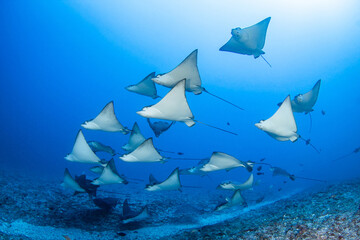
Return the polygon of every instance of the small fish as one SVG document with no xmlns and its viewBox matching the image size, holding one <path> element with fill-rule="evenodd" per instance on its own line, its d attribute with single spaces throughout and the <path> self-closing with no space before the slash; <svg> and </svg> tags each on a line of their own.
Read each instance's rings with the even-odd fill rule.
<svg viewBox="0 0 360 240">
<path fill-rule="evenodd" d="M 263 162 L 265 159 L 265 158 L 263 158 L 259 160 L 261 161 L 259 162 Z"/>
<path fill-rule="evenodd" d="M 264 175 L 264 173 L 262 172 L 258 172 L 257 175 Z"/>
<path fill-rule="evenodd" d="M 227 125 L 230 126 L 230 124 L 231 123 L 227 122 Z"/>
<path fill-rule="evenodd" d="M 282 182 L 285 184 L 288 182 L 286 181 Z"/>
<path fill-rule="evenodd" d="M 261 171 L 262 167 L 263 166 L 259 166 L 257 169 L 257 171 Z"/>
<path fill-rule="evenodd" d="M 325 115 L 327 113 L 323 110 L 321 111 L 322 115 Z"/>
<path fill-rule="evenodd" d="M 281 191 L 282 189 L 283 188 L 279 188 L 278 191 Z"/>
<path fill-rule="evenodd" d="M 67 235 L 63 235 L 64 239 L 69 240 L 71 240 Z"/>
</svg>

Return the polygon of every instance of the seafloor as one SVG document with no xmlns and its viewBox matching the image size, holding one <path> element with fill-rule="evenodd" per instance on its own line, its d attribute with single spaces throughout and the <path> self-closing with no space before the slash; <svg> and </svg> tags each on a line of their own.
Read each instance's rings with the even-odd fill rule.
<svg viewBox="0 0 360 240">
<path fill-rule="evenodd" d="M 283 197 L 279 200 L 265 200 L 259 203 L 255 201 L 249 203 L 249 208 L 240 207 L 221 212 L 212 212 L 216 205 L 224 199 L 229 194 L 220 191 L 196 190 L 189 190 L 182 192 L 172 192 L 165 194 L 146 193 L 139 188 L 131 194 L 126 192 L 122 186 L 117 187 L 117 196 L 121 201 L 128 197 L 131 208 L 139 209 L 147 203 L 152 217 L 144 222 L 123 225 L 120 220 L 121 204 L 116 207 L 113 212 L 109 213 L 104 212 L 96 207 L 86 194 L 75 196 L 61 187 L 58 181 L 51 181 L 44 179 L 27 178 L 2 172 L 0 176 L 0 239 L 69 239 L 73 240 L 78 239 L 222 239 L 359 239 L 360 233 L 360 180 L 344 182 L 319 187 Z"/>
</svg>

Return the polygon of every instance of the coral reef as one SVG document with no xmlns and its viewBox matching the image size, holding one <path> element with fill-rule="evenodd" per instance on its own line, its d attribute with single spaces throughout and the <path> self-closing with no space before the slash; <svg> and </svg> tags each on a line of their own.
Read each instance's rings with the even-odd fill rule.
<svg viewBox="0 0 360 240">
<path fill-rule="evenodd" d="M 6 173 L 0 173 L 0 239 L 65 239 L 63 235 L 72 239 L 356 239 L 360 234 L 360 189 L 359 181 L 345 182 L 301 192 L 277 201 L 265 201 L 258 203 L 255 198 L 250 203 L 248 208 L 239 207 L 219 212 L 213 212 L 215 206 L 227 196 L 229 192 L 201 189 L 184 190 L 183 192 L 149 193 L 143 190 L 143 186 L 137 185 L 131 188 L 131 192 L 126 187 L 118 186 L 108 189 L 119 193 L 113 194 L 107 192 L 97 192 L 102 197 L 118 197 L 121 202 L 128 197 L 132 209 L 139 210 L 147 204 L 152 218 L 144 222 L 121 224 L 121 203 L 112 211 L 104 211 L 95 206 L 87 194 L 73 195 L 71 191 L 66 191 L 60 186 L 59 182 L 42 179 L 27 178 Z M 255 194 L 250 192 L 247 198 Z"/>
</svg>

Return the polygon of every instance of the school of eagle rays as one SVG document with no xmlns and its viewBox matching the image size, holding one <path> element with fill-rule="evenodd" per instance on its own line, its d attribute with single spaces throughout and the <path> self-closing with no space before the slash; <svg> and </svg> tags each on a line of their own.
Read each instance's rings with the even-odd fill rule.
<svg viewBox="0 0 360 240">
<path fill-rule="evenodd" d="M 115 198 L 102 198 L 96 197 L 96 191 L 100 186 L 110 184 L 124 184 L 137 179 L 128 179 L 116 170 L 116 161 L 122 161 L 130 163 L 165 163 L 169 160 L 182 160 L 179 156 L 173 158 L 162 156 L 167 152 L 154 146 L 153 138 L 147 138 L 143 136 L 137 123 L 130 129 L 122 125 L 115 114 L 113 101 L 110 101 L 100 112 L 96 117 L 81 124 L 82 129 L 130 134 L 128 142 L 121 147 L 126 153 L 119 156 L 113 148 L 96 141 L 87 141 L 82 130 L 78 130 L 72 151 L 64 158 L 72 162 L 92 164 L 90 171 L 99 175 L 94 179 L 87 179 L 85 175 L 72 177 L 68 169 L 65 170 L 62 186 L 73 190 L 75 194 L 82 193 L 88 194 L 95 205 L 102 209 L 111 210 L 118 204 L 119 200 Z M 204 92 L 219 99 L 233 106 L 239 110 L 245 111 L 242 107 L 210 92 L 203 87 L 197 64 L 198 50 L 196 49 L 187 56 L 180 64 L 170 71 L 164 74 L 151 73 L 138 83 L 125 87 L 128 91 L 155 99 L 160 99 L 156 104 L 139 109 L 135 112 L 142 117 L 146 118 L 149 125 L 157 138 L 176 122 L 182 122 L 191 127 L 198 123 L 214 128 L 227 134 L 237 135 L 236 133 L 212 125 L 194 117 L 186 98 L 186 92 L 191 92 L 196 95 Z M 182 186 L 180 175 L 199 175 L 204 176 L 214 171 L 229 170 L 240 167 L 245 168 L 249 173 L 248 179 L 242 183 L 232 181 L 220 183 L 217 188 L 234 191 L 232 196 L 220 203 L 214 210 L 218 211 L 236 206 L 246 207 L 246 202 L 241 192 L 252 188 L 254 184 L 254 176 L 253 169 L 255 165 L 259 165 L 258 170 L 263 165 L 268 165 L 274 176 L 282 176 L 287 177 L 293 181 L 299 177 L 289 173 L 285 170 L 263 162 L 242 161 L 224 152 L 214 152 L 209 154 L 208 158 L 193 160 L 200 160 L 198 164 L 191 168 L 185 169 L 176 168 L 169 174 L 168 178 L 159 181 L 150 173 L 149 180 L 144 189 L 148 191 L 162 191 L 181 190 Z M 297 129 L 294 113 L 304 113 L 310 116 L 319 94 L 321 79 L 308 92 L 299 94 L 292 99 L 287 95 L 272 116 L 255 124 L 256 127 L 278 141 L 287 141 L 296 142 L 299 138 L 319 153 L 321 152 L 307 139 L 302 138 Z M 266 34 L 271 17 L 269 17 L 252 26 L 244 28 L 235 28 L 231 30 L 231 38 L 218 50 L 253 56 L 256 60 L 259 56 L 271 67 L 270 63 L 263 57 Z M 122 207 L 122 222 L 127 223 L 145 220 L 151 216 L 146 205 L 138 213 L 129 208 L 128 199 L 124 200 Z M 169 92 L 162 98 L 157 95 L 156 84 L 170 88 Z M 99 158 L 95 153 L 104 152 L 109 154 L 112 158 L 108 161 Z M 314 179 L 303 178 L 309 180 L 322 181 Z M 183 155 L 179 151 L 176 155 Z"/>
</svg>

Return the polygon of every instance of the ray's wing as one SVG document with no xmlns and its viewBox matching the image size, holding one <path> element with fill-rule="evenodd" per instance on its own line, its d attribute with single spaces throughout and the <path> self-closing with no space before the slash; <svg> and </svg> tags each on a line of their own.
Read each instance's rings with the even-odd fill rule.
<svg viewBox="0 0 360 240">
<path fill-rule="evenodd" d="M 161 183 L 160 182 L 157 186 L 162 190 L 176 190 L 182 187 L 181 186 L 179 175 L 179 168 L 176 168 L 169 176 L 166 180 Z"/>
<path fill-rule="evenodd" d="M 129 132 L 118 120 L 115 114 L 114 109 L 114 105 L 113 100 L 106 105 L 96 118 L 90 121 L 88 121 L 81 125 L 83 127 L 87 129 L 99 130 L 113 132 L 123 132 L 121 133 L 126 134 Z"/>
<path fill-rule="evenodd" d="M 197 64 L 197 58 L 198 50 L 196 49 L 191 53 L 175 68 L 166 74 L 160 75 L 152 79 L 157 83 L 164 86 L 168 87 L 172 87 L 176 85 L 180 81 L 183 79 L 186 79 L 186 90 L 194 93 L 195 94 L 200 94 L 202 91 L 201 84 L 201 80 L 198 69 Z"/>
<path fill-rule="evenodd" d="M 131 210 L 128 203 L 128 199 L 125 199 L 123 203 L 123 209 L 122 216 L 125 218 L 133 217 L 135 213 Z"/>
<path fill-rule="evenodd" d="M 106 105 L 97 117 L 93 120 L 92 121 L 96 123 L 96 124 L 100 126 L 105 123 L 105 124 L 110 123 L 115 123 L 123 128 L 123 127 L 120 123 L 116 117 L 114 110 L 114 102 L 112 101 Z"/>
<path fill-rule="evenodd" d="M 170 125 L 169 123 L 166 127 L 164 127 L 162 131 L 163 131 L 163 132 L 168 130 L 174 123 L 174 121 L 172 121 Z"/>
<path fill-rule="evenodd" d="M 236 189 L 245 190 L 252 188 L 254 182 L 254 178 L 252 172 L 250 176 L 243 184 L 240 184 L 238 186 L 237 184 Z"/>
<path fill-rule="evenodd" d="M 226 51 L 231 52 L 248 55 L 252 55 L 253 53 L 253 51 L 249 50 L 244 43 L 238 41 L 233 37 L 231 37 L 229 41 L 218 50 L 222 51 Z"/>
<path fill-rule="evenodd" d="M 124 161 L 133 162 L 158 162 L 163 160 L 163 158 L 154 147 L 152 138 L 149 138 L 142 143 L 132 152 L 128 154 L 126 154 L 119 158 Z"/>
<path fill-rule="evenodd" d="M 185 79 L 180 81 L 176 86 L 171 89 L 169 93 L 164 96 L 158 103 L 148 108 L 153 108 L 155 112 L 152 117 L 155 118 L 173 121 L 181 121 L 185 122 L 189 126 L 196 124 L 192 119 L 194 118 L 187 101 L 185 94 Z M 136 112 L 141 115 L 142 111 Z"/>
<path fill-rule="evenodd" d="M 241 29 L 242 35 L 245 36 L 243 40 L 238 40 L 234 37 L 231 37 L 229 41 L 223 46 L 218 50 L 222 51 L 226 51 L 243 54 L 248 55 L 253 55 L 257 57 L 265 52 L 261 51 L 264 46 L 265 42 L 266 34 L 269 22 L 271 18 L 269 17 L 254 25 L 246 28 Z M 254 50 L 258 50 L 255 53 Z"/>
<path fill-rule="evenodd" d="M 295 133 L 297 132 L 297 128 L 291 106 L 290 96 L 287 96 L 287 97 L 273 116 L 266 120 L 265 121 L 268 126 L 275 129 L 287 129 Z"/>
<path fill-rule="evenodd" d="M 86 190 L 80 187 L 80 186 L 73 178 L 70 173 L 68 169 L 66 168 L 64 172 L 64 177 L 63 181 L 61 185 L 64 187 L 71 189 L 77 192 L 86 192 Z"/>
<path fill-rule="evenodd" d="M 130 135 L 128 143 L 126 145 L 122 146 L 123 149 L 127 151 L 133 151 L 139 146 L 146 140 L 144 136 L 141 134 L 140 129 L 136 121 L 133 126 L 132 131 Z"/>
<path fill-rule="evenodd" d="M 150 186 L 157 184 L 161 182 L 157 181 L 155 177 L 151 174 L 149 176 L 149 185 L 152 185 Z"/>
<path fill-rule="evenodd" d="M 207 163 L 199 170 L 205 171 L 209 171 L 224 170 L 242 166 L 244 166 L 239 160 L 225 153 L 219 152 L 214 152 L 211 157 L 208 163 Z"/>
<path fill-rule="evenodd" d="M 303 101 L 307 103 L 306 104 L 308 109 L 312 109 L 312 108 L 315 104 L 317 100 L 320 88 L 321 82 L 321 80 L 318 80 L 312 89 L 308 92 L 304 94 L 303 95 Z"/>
<path fill-rule="evenodd" d="M 100 163 L 101 160 L 97 156 L 91 149 L 87 142 L 86 141 L 84 136 L 82 132 L 82 130 L 79 130 L 74 144 L 73 149 L 71 153 L 65 157 L 66 160 L 78 162 L 89 163 Z"/>
<path fill-rule="evenodd" d="M 230 200 L 232 206 L 239 205 L 245 202 L 245 201 L 241 194 L 240 190 L 237 190 L 237 192 L 236 190 L 231 198 L 231 202 Z"/>
<path fill-rule="evenodd" d="M 118 183 L 122 183 L 127 184 L 128 182 L 120 176 L 116 169 L 114 161 L 114 159 L 111 159 L 104 168 L 100 176 L 92 182 L 92 184 L 97 185 L 113 184 Z"/>
<path fill-rule="evenodd" d="M 243 31 L 245 31 L 247 32 L 249 37 L 249 41 L 253 42 L 255 45 L 254 49 L 255 48 L 257 49 L 261 49 L 264 47 L 266 36 L 267 29 L 270 21 L 272 19 L 269 17 L 265 19 L 254 25 L 243 29 Z"/>
<path fill-rule="evenodd" d="M 154 99 L 158 97 L 156 88 L 155 84 L 151 79 L 155 77 L 155 72 L 152 72 L 147 76 L 140 82 L 135 85 L 131 85 L 125 88 L 126 89 L 129 91 L 154 98 Z"/>
</svg>

